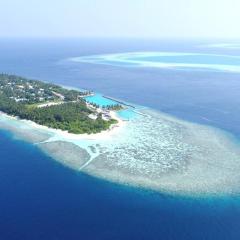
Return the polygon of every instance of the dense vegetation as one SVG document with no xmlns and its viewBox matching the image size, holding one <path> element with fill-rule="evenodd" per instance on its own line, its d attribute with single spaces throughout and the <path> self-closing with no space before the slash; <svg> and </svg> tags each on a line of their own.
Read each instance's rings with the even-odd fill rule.
<svg viewBox="0 0 240 240">
<path fill-rule="evenodd" d="M 112 118 L 108 121 L 102 119 L 101 114 L 97 115 L 97 119 L 94 120 L 88 117 L 91 114 L 97 114 L 94 110 L 89 109 L 86 104 L 84 99 L 78 97 L 80 92 L 73 90 L 69 90 L 50 84 L 43 83 L 38 81 L 26 80 L 27 82 L 22 78 L 3 74 L 0 77 L 0 83 L 2 87 L 0 89 L 0 111 L 4 112 L 10 115 L 16 116 L 22 119 L 31 120 L 41 125 L 43 125 L 57 129 L 65 130 L 71 133 L 79 134 L 84 133 L 97 133 L 109 128 L 111 124 L 118 122 Z M 16 101 L 15 96 L 19 94 L 16 91 L 20 88 L 12 87 L 19 84 L 19 80 L 25 93 L 24 100 L 29 92 L 25 85 L 31 84 L 37 92 L 36 87 L 40 89 L 44 89 L 44 94 L 49 91 L 49 86 L 51 86 L 51 91 L 49 95 L 45 95 L 48 99 L 51 95 L 53 90 L 59 94 L 64 95 L 64 100 L 57 105 L 41 107 L 38 106 L 38 100 L 25 101 Z M 58 95 L 53 95 L 53 100 L 59 100 L 54 98 Z"/>
<path fill-rule="evenodd" d="M 0 74 L 0 90 L 5 93 L 6 96 L 13 98 L 17 101 L 28 103 L 38 103 L 46 101 L 60 100 L 71 101 L 77 101 L 81 97 L 90 93 L 89 91 L 84 91 L 70 90 L 57 85 L 40 81 L 35 80 L 31 80 L 21 77 L 13 75 L 4 74 Z"/>
<path fill-rule="evenodd" d="M 106 105 L 101 107 L 106 110 L 111 110 L 118 111 L 123 109 L 123 106 L 120 104 L 114 104 L 110 105 Z M 95 103 L 91 103 L 91 105 L 97 108 L 98 108 L 100 107 L 101 106 Z"/>
<path fill-rule="evenodd" d="M 112 105 L 108 105 L 104 107 L 105 109 L 110 110 L 115 110 L 116 111 L 124 109 L 122 108 L 124 107 L 120 104 L 114 104 Z"/>
</svg>

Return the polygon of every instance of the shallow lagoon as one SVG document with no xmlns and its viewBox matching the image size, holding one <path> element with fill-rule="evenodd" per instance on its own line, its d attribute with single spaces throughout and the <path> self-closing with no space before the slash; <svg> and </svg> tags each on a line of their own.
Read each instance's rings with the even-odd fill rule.
<svg viewBox="0 0 240 240">
<path fill-rule="evenodd" d="M 109 105 L 113 105 L 117 103 L 116 101 L 103 97 L 101 94 L 95 94 L 92 96 L 85 97 L 86 101 L 90 102 L 91 103 L 99 105 L 100 107 L 104 107 Z"/>
<path fill-rule="evenodd" d="M 137 117 L 138 113 L 139 114 L 136 109 L 130 108 L 126 109 L 124 109 L 117 112 L 118 116 L 124 120 L 130 120 L 136 117 Z"/>
<path fill-rule="evenodd" d="M 124 120 L 129 120 L 137 116 L 138 114 L 137 109 L 142 107 L 134 105 L 133 107 L 132 103 L 130 107 L 129 105 L 131 104 L 127 103 L 124 106 L 124 102 L 119 100 L 119 101 L 104 97 L 102 94 L 96 93 L 93 96 L 85 97 L 86 101 L 90 103 L 96 104 L 101 107 L 105 107 L 111 105 L 119 104 L 123 104 L 124 108 L 123 110 L 117 111 L 117 115 Z"/>
</svg>

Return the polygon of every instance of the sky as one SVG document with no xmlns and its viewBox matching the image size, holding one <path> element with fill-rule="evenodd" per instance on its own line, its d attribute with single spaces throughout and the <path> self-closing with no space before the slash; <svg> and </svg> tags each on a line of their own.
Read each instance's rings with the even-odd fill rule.
<svg viewBox="0 0 240 240">
<path fill-rule="evenodd" d="M 240 0 L 0 0 L 0 37 L 77 37 L 130 38 L 227 38 L 240 39 Z"/>
</svg>

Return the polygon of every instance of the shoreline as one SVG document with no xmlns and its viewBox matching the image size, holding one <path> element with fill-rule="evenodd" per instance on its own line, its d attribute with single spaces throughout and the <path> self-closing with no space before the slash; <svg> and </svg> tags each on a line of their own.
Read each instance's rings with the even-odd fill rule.
<svg viewBox="0 0 240 240">
<path fill-rule="evenodd" d="M 58 129 L 49 128 L 49 127 L 37 124 L 37 123 L 27 120 L 22 120 L 29 123 L 30 125 L 39 129 L 46 130 L 51 132 L 57 134 L 57 135 L 69 140 L 100 140 L 112 137 L 112 136 L 117 134 L 122 127 L 126 125 L 126 122 L 124 121 L 120 118 L 117 115 L 114 111 L 110 111 L 110 114 L 111 118 L 116 119 L 118 122 L 116 124 L 112 124 L 110 128 L 99 133 L 85 134 L 87 133 L 82 134 L 78 134 L 70 133 L 69 132 Z"/>
<path fill-rule="evenodd" d="M 112 118 L 117 120 L 118 121 L 116 124 L 112 124 L 110 128 L 99 133 L 85 134 L 87 133 L 81 134 L 76 134 L 67 132 L 60 129 L 56 129 L 52 128 L 42 125 L 36 123 L 30 120 L 21 119 L 18 117 L 9 115 L 5 113 L 0 111 L 0 115 L 2 115 L 6 117 L 7 118 L 19 121 L 23 123 L 25 123 L 34 128 L 38 130 L 43 130 L 57 135 L 69 140 L 86 140 L 84 139 L 91 140 L 97 140 L 106 139 L 111 137 L 114 135 L 118 134 L 119 130 L 126 125 L 126 121 L 122 120 L 121 118 L 117 116 L 116 112 L 112 111 L 109 112 L 111 117 Z"/>
</svg>

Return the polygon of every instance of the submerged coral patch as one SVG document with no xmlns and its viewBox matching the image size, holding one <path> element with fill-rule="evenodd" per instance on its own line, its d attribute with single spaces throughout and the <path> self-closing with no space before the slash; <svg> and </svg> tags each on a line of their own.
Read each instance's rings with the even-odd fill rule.
<svg viewBox="0 0 240 240">
<path fill-rule="evenodd" d="M 117 182 L 166 192 L 176 194 L 188 195 L 223 194 L 239 194 L 240 190 L 240 150 L 238 141 L 221 130 L 206 126 L 192 123 L 177 119 L 159 112 L 148 109 L 140 109 L 137 117 L 132 118 L 119 130 L 117 134 L 104 139 L 96 138 L 70 138 L 57 132 L 48 131 L 47 129 L 41 130 L 48 139 L 37 145 L 54 158 L 65 165 L 77 170 L 82 171 L 94 176 Z M 40 132 L 37 126 L 24 121 L 8 118 L 3 115 L 1 115 L 0 128 L 6 128 L 16 133 L 20 136 L 26 137 L 23 132 L 18 129 L 28 129 L 29 134 L 31 133 L 35 134 Z M 30 140 L 35 139 L 28 136 Z"/>
<path fill-rule="evenodd" d="M 79 169 L 93 175 L 117 182 L 180 194 L 213 194 L 238 193 L 240 190 L 240 152 L 239 145 L 232 140 L 223 132 L 217 129 L 183 121 L 155 111 L 145 109 L 141 111 L 142 115 L 132 119 L 123 128 L 118 135 L 107 139 L 87 140 L 72 141 L 82 149 L 86 149 L 91 156 L 91 159 Z"/>
<path fill-rule="evenodd" d="M 206 69 L 214 71 L 225 71 L 240 72 L 240 56 L 230 55 L 213 54 L 193 53 L 167 52 L 131 52 L 129 53 L 122 53 L 101 55 L 87 56 L 76 57 L 69 59 L 70 61 L 97 64 L 102 64 L 115 66 L 126 67 L 142 67 L 161 68 L 188 69 L 194 70 L 198 69 Z"/>
</svg>

